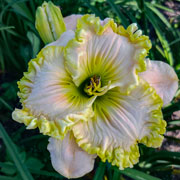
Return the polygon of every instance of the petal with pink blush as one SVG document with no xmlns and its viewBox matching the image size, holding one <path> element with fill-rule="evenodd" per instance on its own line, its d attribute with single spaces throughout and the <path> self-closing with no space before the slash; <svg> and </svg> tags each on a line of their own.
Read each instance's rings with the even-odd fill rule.
<svg viewBox="0 0 180 180">
<path fill-rule="evenodd" d="M 83 16 L 78 14 L 78 15 L 73 14 L 73 15 L 68 16 L 64 18 L 64 20 L 66 27 L 67 30 L 75 30 L 76 28 L 77 20 Z"/>
<path fill-rule="evenodd" d="M 73 134 L 68 133 L 65 138 L 61 141 L 54 138 L 50 138 L 49 141 L 48 147 L 47 147 L 50 153 L 51 157 L 51 161 L 53 166 L 55 170 L 64 176 L 68 178 L 77 178 L 83 176 L 93 170 L 95 158 L 96 158 L 96 155 L 89 154 L 80 148 L 75 141 Z"/>
<path fill-rule="evenodd" d="M 173 98 L 178 88 L 178 78 L 173 68 L 169 65 L 168 64 L 161 61 L 156 61 L 146 60 L 147 64 L 147 70 L 144 72 L 140 73 L 140 76 L 146 81 L 153 87 L 154 87 L 158 95 L 162 98 L 163 102 L 163 105 L 167 105 Z"/>
</svg>

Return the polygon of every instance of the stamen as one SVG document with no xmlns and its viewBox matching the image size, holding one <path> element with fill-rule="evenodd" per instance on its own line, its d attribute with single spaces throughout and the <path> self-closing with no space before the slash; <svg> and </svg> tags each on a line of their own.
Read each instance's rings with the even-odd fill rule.
<svg viewBox="0 0 180 180">
<path fill-rule="evenodd" d="M 104 94 L 108 91 L 110 85 L 110 81 L 107 86 L 101 87 L 101 77 L 96 75 L 95 75 L 89 79 L 91 81 L 87 82 L 87 83 L 84 88 L 84 91 L 90 96 L 94 96 L 92 95 L 99 96 L 100 96 Z"/>
</svg>

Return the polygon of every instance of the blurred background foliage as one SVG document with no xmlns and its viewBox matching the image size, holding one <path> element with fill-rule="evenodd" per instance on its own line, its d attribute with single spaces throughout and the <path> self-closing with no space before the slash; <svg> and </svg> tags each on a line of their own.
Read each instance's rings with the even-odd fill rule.
<svg viewBox="0 0 180 180">
<path fill-rule="evenodd" d="M 43 0 L 0 0 L 0 180 L 31 180 L 36 179 L 41 180 L 52 179 L 65 179 L 53 170 L 50 160 L 49 152 L 46 149 L 49 137 L 39 134 L 38 130 L 26 130 L 24 125 L 14 122 L 11 117 L 12 110 L 16 107 L 20 107 L 17 96 L 17 81 L 22 77 L 23 72 L 27 70 L 27 64 L 30 59 L 35 57 L 36 55 L 44 45 L 40 39 L 34 25 L 36 8 L 43 3 Z M 136 22 L 143 33 L 149 36 L 152 42 L 153 46 L 148 56 L 152 59 L 161 60 L 170 64 L 175 69 L 180 79 L 180 15 L 180 0 L 82 0 L 52 0 L 56 5 L 60 6 L 63 15 L 94 13 L 102 19 L 106 17 L 114 18 L 117 24 L 121 24 L 126 27 L 131 23 Z M 167 130 L 162 148 L 158 149 L 148 148 L 142 145 L 139 146 L 141 155 L 139 163 L 132 169 L 128 168 L 123 171 L 121 171 L 107 163 L 102 163 L 98 158 L 93 171 L 81 179 L 106 180 L 128 180 L 132 179 L 137 180 L 175 180 L 180 179 L 180 121 L 178 117 L 172 121 L 172 113 L 180 109 L 180 97 L 178 91 L 176 96 L 171 104 L 163 109 L 164 118 L 167 122 Z"/>
</svg>

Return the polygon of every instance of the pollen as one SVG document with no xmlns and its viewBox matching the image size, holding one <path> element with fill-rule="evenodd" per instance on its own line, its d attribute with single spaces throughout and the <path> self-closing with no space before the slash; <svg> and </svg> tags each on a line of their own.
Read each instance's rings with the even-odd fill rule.
<svg viewBox="0 0 180 180">
<path fill-rule="evenodd" d="M 101 77 L 97 75 L 95 75 L 93 76 L 87 80 L 87 83 L 85 85 L 84 90 L 87 94 L 87 95 L 91 96 L 95 95 L 96 96 L 100 96 L 106 93 L 109 88 L 109 85 L 107 86 L 102 87 L 101 81 Z"/>
</svg>

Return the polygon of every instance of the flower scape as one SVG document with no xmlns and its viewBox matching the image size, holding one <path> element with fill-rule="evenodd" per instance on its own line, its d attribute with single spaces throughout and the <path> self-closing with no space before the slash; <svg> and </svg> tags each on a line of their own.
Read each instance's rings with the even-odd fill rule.
<svg viewBox="0 0 180 180">
<path fill-rule="evenodd" d="M 22 104 L 22 109 L 15 109 L 12 115 L 13 119 L 18 122 L 26 125 L 28 129 L 39 128 L 40 132 L 51 137 L 49 139 L 48 149 L 50 153 L 52 165 L 56 171 L 68 178 L 77 178 L 82 176 L 91 171 L 94 166 L 95 159 L 98 155 L 103 162 L 107 161 L 121 169 L 131 167 L 138 162 L 140 154 L 139 153 L 138 142 L 147 146 L 156 148 L 161 146 L 165 131 L 166 123 L 163 119 L 161 108 L 166 105 L 173 99 L 178 87 L 178 78 L 172 67 L 163 62 L 151 60 L 146 58 L 151 47 L 151 42 L 148 36 L 142 35 L 142 31 L 138 29 L 137 24 L 130 24 L 126 30 L 123 26 L 117 26 L 113 19 L 107 18 L 103 20 L 90 14 L 82 15 L 73 15 L 63 18 L 60 9 L 51 2 L 44 2 L 41 7 L 38 7 L 36 14 L 36 27 L 42 39 L 46 45 L 35 58 L 30 61 L 28 71 L 24 73 L 23 77 L 18 83 L 19 90 L 18 95 Z"/>
</svg>

